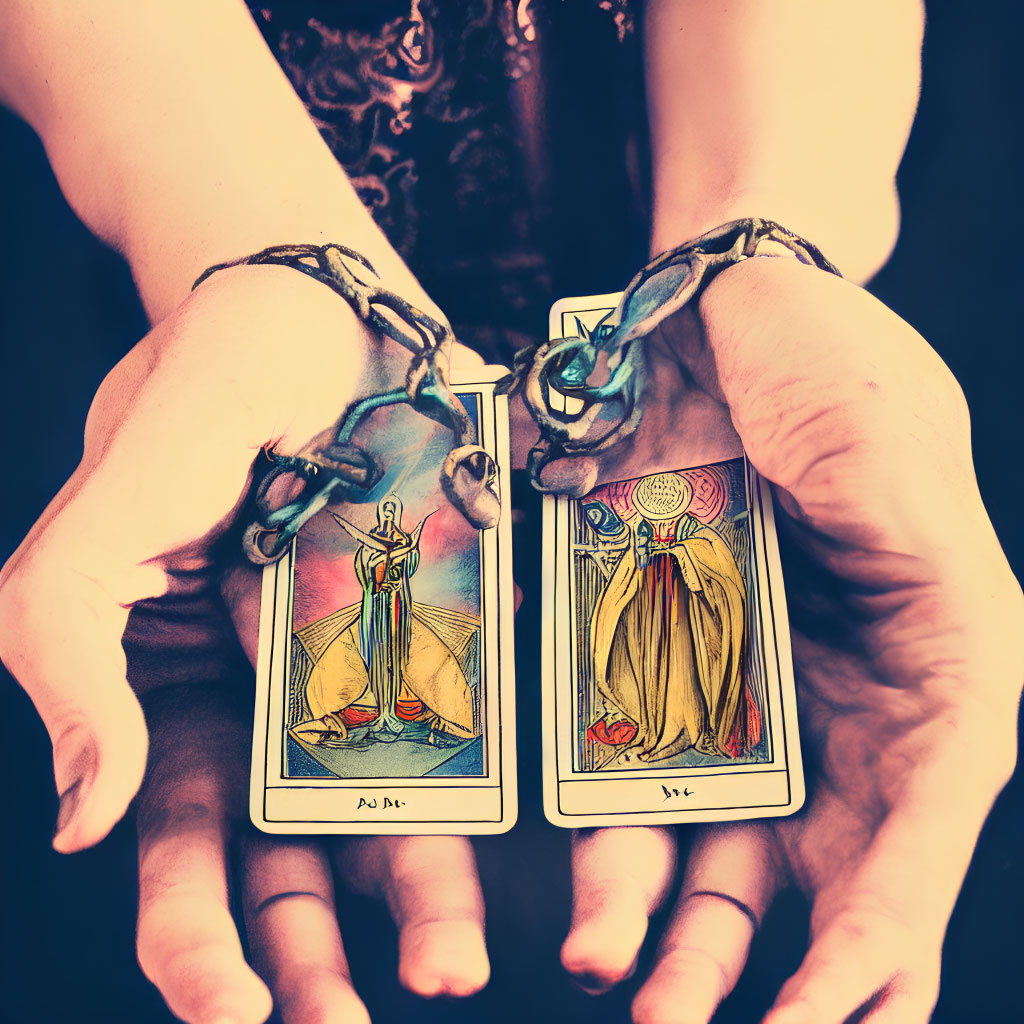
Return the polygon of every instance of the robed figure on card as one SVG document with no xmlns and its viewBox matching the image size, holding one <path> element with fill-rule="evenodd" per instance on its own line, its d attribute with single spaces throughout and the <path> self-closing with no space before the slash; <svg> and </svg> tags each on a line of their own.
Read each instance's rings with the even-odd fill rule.
<svg viewBox="0 0 1024 1024">
<path fill-rule="evenodd" d="M 389 743 L 401 739 L 448 747 L 475 736 L 474 705 L 466 675 L 452 647 L 462 654 L 476 636 L 478 625 L 473 616 L 448 612 L 448 646 L 427 619 L 437 620 L 443 609 L 417 608 L 413 602 L 411 581 L 420 563 L 419 539 L 430 514 L 408 531 L 402 528 L 402 502 L 393 492 L 379 502 L 376 526 L 366 532 L 334 512 L 331 517 L 359 544 L 354 557 L 354 572 L 364 594 L 352 622 L 341 631 L 310 671 L 304 696 L 312 717 L 291 727 L 294 738 L 313 746 L 364 747 L 373 742 Z"/>
<path fill-rule="evenodd" d="M 746 583 L 739 563 L 749 548 L 746 531 L 727 510 L 731 466 L 657 474 L 636 481 L 607 485 L 580 502 L 577 526 L 577 591 L 585 607 L 592 683 L 592 712 L 583 719 L 584 759 L 595 769 L 619 769 L 670 759 L 682 753 L 730 759 L 754 753 L 760 744 L 762 715 L 759 697 L 743 669 L 746 646 Z"/>
<path fill-rule="evenodd" d="M 595 685 L 608 711 L 588 728 L 588 739 L 634 752 L 641 761 L 663 760 L 691 747 L 704 754 L 735 756 L 758 744 L 760 737 L 760 711 L 743 678 L 745 584 L 735 557 L 722 534 L 684 510 L 693 491 L 684 477 L 674 473 L 645 478 L 634 494 L 635 513 L 627 523 L 601 499 L 582 502 L 582 509 L 606 568 L 615 564 L 597 602 L 590 629 Z"/>
</svg>

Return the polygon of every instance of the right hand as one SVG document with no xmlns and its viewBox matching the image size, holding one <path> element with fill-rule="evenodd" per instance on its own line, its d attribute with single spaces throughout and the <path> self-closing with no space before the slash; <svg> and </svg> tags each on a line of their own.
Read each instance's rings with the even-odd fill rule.
<svg viewBox="0 0 1024 1024">
<path fill-rule="evenodd" d="M 331 424 L 362 387 L 377 343 L 340 299 L 322 286 L 284 268 L 244 268 L 218 274 L 147 335 L 106 377 L 91 405 L 80 464 L 3 569 L 0 579 L 0 656 L 35 703 L 53 742 L 55 779 L 61 799 L 55 848 L 68 853 L 98 842 L 123 814 L 141 781 L 146 759 L 146 730 L 136 697 L 129 686 L 122 642 L 130 610 L 205 604 L 215 609 L 215 543 L 226 534 L 246 494 L 252 464 L 264 444 L 273 441 L 284 451 L 296 451 Z M 144 647 L 152 666 L 164 676 L 201 666 L 209 679 L 225 648 L 221 625 L 210 619 L 181 628 L 181 616 L 155 619 Z M 157 683 L 140 677 L 142 690 Z"/>
<path fill-rule="evenodd" d="M 139 700 L 184 685 L 200 707 L 207 689 L 219 685 L 249 691 L 248 672 L 217 587 L 224 569 L 242 555 L 229 530 L 244 504 L 253 461 L 268 442 L 287 455 L 297 453 L 332 427 L 352 400 L 403 381 L 407 357 L 391 358 L 394 343 L 377 339 L 331 290 L 285 267 L 245 267 L 218 273 L 146 336 L 106 377 L 89 411 L 82 462 L 4 568 L 0 584 L 0 656 L 33 701 L 51 736 L 60 808 L 54 846 L 66 853 L 97 843 L 124 813 L 146 770 L 148 736 Z M 146 928 L 147 960 L 164 996 L 188 1021 L 204 1022 L 229 993 L 237 996 L 228 1019 L 256 1023 L 270 1011 L 265 988 L 247 972 L 226 906 L 225 846 L 237 796 L 203 740 L 215 719 L 193 718 L 195 735 L 178 734 L 178 747 L 197 752 L 192 769 L 176 776 L 164 743 L 150 767 L 160 780 L 148 789 L 147 806 L 213 808 L 201 821 L 174 825 L 169 845 L 147 833 L 141 854 L 145 870 L 142 914 L 159 924 L 157 943 Z M 480 927 L 467 938 L 470 981 L 447 982 L 445 970 L 424 973 L 406 965 L 402 978 L 419 992 L 469 990 L 487 977 Z M 472 855 L 460 848 L 457 866 L 438 853 L 438 864 L 471 898 L 476 884 Z M 181 983 L 167 957 L 189 960 L 212 985 L 187 985 L 192 1002 L 183 1006 Z M 227 955 L 236 984 L 223 986 L 216 949 L 203 948 L 204 935 Z M 219 920 L 218 934 L 210 940 L 199 918 Z M 201 915 L 190 917 L 181 910 L 194 896 Z M 253 608 L 243 588 L 236 603 Z M 371 419 L 366 443 L 377 441 Z"/>
</svg>

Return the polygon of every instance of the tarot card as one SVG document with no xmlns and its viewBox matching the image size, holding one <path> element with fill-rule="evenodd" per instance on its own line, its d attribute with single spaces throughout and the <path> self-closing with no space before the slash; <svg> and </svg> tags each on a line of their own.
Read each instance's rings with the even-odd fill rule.
<svg viewBox="0 0 1024 1024">
<path fill-rule="evenodd" d="M 770 492 L 744 457 L 709 465 L 686 467 L 602 485 L 583 498 L 546 497 L 544 515 L 544 800 L 547 819 L 564 827 L 732 820 L 792 814 L 803 804 L 804 790 L 788 624 Z M 551 337 L 577 336 L 576 317 L 591 330 L 615 307 L 618 295 L 563 299 L 552 309 Z"/>
<path fill-rule="evenodd" d="M 250 800 L 251 819 L 261 830 L 280 833 L 483 834 L 507 831 L 516 819 L 511 553 L 507 399 L 486 382 L 453 388 L 477 427 L 478 442 L 495 458 L 503 514 L 497 527 L 480 531 L 468 524 L 443 493 L 438 475 L 451 444 L 451 432 L 416 414 L 408 415 L 407 444 L 390 446 L 391 468 L 362 504 L 344 503 L 323 509 L 303 527 L 283 559 L 264 569 Z"/>
</svg>

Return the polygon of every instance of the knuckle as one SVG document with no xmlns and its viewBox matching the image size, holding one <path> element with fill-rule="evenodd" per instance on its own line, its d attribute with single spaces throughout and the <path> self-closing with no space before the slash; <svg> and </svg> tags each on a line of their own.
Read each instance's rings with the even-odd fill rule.
<svg viewBox="0 0 1024 1024">
<path fill-rule="evenodd" d="M 483 935 L 479 922 L 473 918 L 451 911 L 440 911 L 433 913 L 428 912 L 401 925 L 399 942 L 406 951 L 439 952 L 456 949 L 463 959 L 461 966 L 465 966 L 482 947 Z"/>
<path fill-rule="evenodd" d="M 187 796 L 169 800 L 144 800 L 140 803 L 136 822 L 140 845 L 140 854 L 143 860 L 153 847 L 162 841 L 205 833 L 215 837 L 226 836 L 226 822 L 224 810 L 217 803 L 196 798 L 193 792 Z"/>
<path fill-rule="evenodd" d="M 735 978 L 721 961 L 708 950 L 700 947 L 684 946 L 669 947 L 661 957 L 659 967 L 663 967 L 678 976 L 713 976 L 716 981 L 716 994 L 718 1003 L 726 997 L 735 982 Z"/>
<path fill-rule="evenodd" d="M 140 878 L 140 888 L 138 902 L 138 939 L 149 949 L 151 945 L 162 946 L 167 924 L 187 925 L 190 920 L 197 924 L 211 918 L 211 911 L 220 909 L 201 885 L 185 879 L 165 877 L 155 872 L 143 872 Z"/>
<path fill-rule="evenodd" d="M 137 953 L 139 965 L 146 977 L 166 995 L 168 991 L 183 992 L 197 991 L 202 980 L 208 978 L 224 960 L 235 952 L 222 942 L 209 942 L 198 944 L 176 945 L 168 949 L 158 942 L 150 942 L 140 939 L 137 943 Z"/>
<path fill-rule="evenodd" d="M 191 966 L 186 963 L 186 957 L 191 951 L 168 947 L 159 934 L 154 934 L 154 930 L 143 926 L 140 913 L 140 925 L 136 937 L 136 955 L 138 964 L 144 976 L 166 996 L 170 990 L 176 987 L 193 972 Z"/>
</svg>

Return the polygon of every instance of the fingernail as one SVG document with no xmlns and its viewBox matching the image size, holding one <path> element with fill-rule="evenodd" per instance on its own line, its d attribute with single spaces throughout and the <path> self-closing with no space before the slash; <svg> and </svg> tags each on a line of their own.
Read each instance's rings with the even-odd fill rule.
<svg viewBox="0 0 1024 1024">
<path fill-rule="evenodd" d="M 571 981 L 575 986 L 586 994 L 591 996 L 595 996 L 603 994 L 611 988 L 604 980 L 593 974 L 585 973 L 586 974 L 576 975 L 571 977 Z"/>
<path fill-rule="evenodd" d="M 83 785 L 83 778 L 78 778 L 59 796 L 59 807 L 53 837 L 54 844 L 75 817 L 81 802 Z"/>
<path fill-rule="evenodd" d="M 624 983 L 634 976 L 637 970 L 639 957 L 635 957 L 627 971 L 621 977 L 611 980 L 589 972 L 570 976 L 574 985 L 588 995 L 593 996 L 602 995 L 618 984 Z"/>
</svg>

